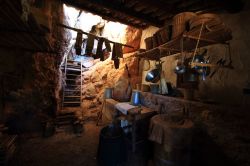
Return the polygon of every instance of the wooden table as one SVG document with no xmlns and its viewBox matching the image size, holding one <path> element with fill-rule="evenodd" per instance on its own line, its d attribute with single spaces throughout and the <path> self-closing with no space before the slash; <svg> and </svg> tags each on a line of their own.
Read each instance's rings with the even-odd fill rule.
<svg viewBox="0 0 250 166">
<path fill-rule="evenodd" d="M 120 112 L 120 111 L 116 109 L 116 115 L 115 118 L 117 119 L 113 121 L 116 121 L 122 119 L 122 118 L 127 120 L 131 122 L 132 132 L 132 151 L 135 152 L 136 150 L 136 144 L 139 142 L 136 142 L 136 129 L 138 120 L 143 120 L 141 119 L 149 118 L 156 114 L 156 111 L 153 110 L 143 106 L 138 106 L 140 107 L 137 107 L 127 111 L 127 114 L 124 114 Z"/>
</svg>

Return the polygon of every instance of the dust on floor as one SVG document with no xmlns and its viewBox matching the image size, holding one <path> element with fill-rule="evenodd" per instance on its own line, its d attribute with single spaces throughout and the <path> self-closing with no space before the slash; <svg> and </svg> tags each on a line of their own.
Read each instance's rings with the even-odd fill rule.
<svg viewBox="0 0 250 166">
<path fill-rule="evenodd" d="M 96 126 L 94 122 L 88 122 L 84 124 L 84 128 L 83 132 L 80 137 L 76 135 L 70 130 L 65 130 L 62 132 L 58 132 L 52 136 L 47 138 L 42 137 L 41 135 L 37 135 L 32 137 L 23 136 L 21 137 L 18 150 L 16 154 L 10 162 L 9 166 L 58 166 L 56 165 L 65 166 L 97 166 L 97 161 L 96 157 L 99 139 L 99 132 L 103 126 Z M 135 153 L 129 152 L 129 160 L 126 165 L 129 166 L 142 166 L 147 165 L 147 161 L 144 158 L 143 152 L 145 149 L 141 150 L 143 151 Z"/>
<path fill-rule="evenodd" d="M 26 138 L 21 138 L 18 152 L 14 157 L 10 164 L 12 166 L 58 166 L 56 165 L 65 166 L 96 166 L 97 164 L 96 155 L 99 138 L 99 132 L 102 127 L 98 127 L 93 123 L 89 122 L 89 123 L 84 124 L 84 129 L 83 133 L 80 137 L 75 135 L 74 133 L 69 131 L 56 133 L 56 134 L 52 136 L 47 138 L 39 137 L 30 138 L 24 139 Z"/>
</svg>

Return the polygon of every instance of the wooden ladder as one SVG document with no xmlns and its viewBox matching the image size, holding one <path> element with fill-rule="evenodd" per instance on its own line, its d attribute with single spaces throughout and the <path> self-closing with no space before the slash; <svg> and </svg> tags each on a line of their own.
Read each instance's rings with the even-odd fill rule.
<svg viewBox="0 0 250 166">
<path fill-rule="evenodd" d="M 65 61 L 63 66 L 62 64 L 62 68 L 61 68 L 63 72 L 65 77 L 64 78 L 62 100 L 62 104 L 61 106 L 63 111 L 64 106 L 65 107 L 81 107 L 82 95 L 82 91 L 81 93 L 82 87 L 82 59 L 81 62 L 80 62 L 72 60 L 68 60 L 66 56 Z M 80 75 L 80 85 L 76 83 L 77 78 L 79 78 Z"/>
</svg>

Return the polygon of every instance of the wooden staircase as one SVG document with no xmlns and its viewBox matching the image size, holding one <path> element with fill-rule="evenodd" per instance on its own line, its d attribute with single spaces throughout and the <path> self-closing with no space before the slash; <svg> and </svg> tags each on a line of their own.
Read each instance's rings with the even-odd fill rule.
<svg viewBox="0 0 250 166">
<path fill-rule="evenodd" d="M 62 103 L 62 111 L 64 107 L 80 107 L 81 105 L 81 100 L 82 96 L 81 92 L 82 86 L 82 62 L 75 61 L 71 60 L 67 60 L 67 58 L 66 57 L 64 65 L 61 66 L 61 68 L 65 76 L 64 84 L 63 88 Z M 78 83 L 77 85 L 77 79 L 80 79 L 80 84 Z"/>
</svg>

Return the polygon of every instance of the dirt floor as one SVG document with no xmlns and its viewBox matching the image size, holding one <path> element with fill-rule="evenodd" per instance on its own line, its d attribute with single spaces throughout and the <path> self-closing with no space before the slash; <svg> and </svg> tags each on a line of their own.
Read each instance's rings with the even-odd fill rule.
<svg viewBox="0 0 250 166">
<path fill-rule="evenodd" d="M 19 140 L 19 145 L 18 150 L 16 154 L 10 162 L 10 166 L 60 166 L 97 166 L 97 159 L 96 157 L 99 139 L 99 132 L 103 126 L 96 126 L 95 122 L 91 121 L 84 124 L 84 128 L 83 133 L 79 136 L 73 133 L 73 129 L 69 127 L 62 130 L 58 130 L 52 137 L 45 138 L 40 134 L 31 135 L 27 136 L 22 136 Z M 141 166 L 148 165 L 147 159 L 148 157 L 148 151 L 147 146 L 141 145 L 135 154 L 128 150 L 128 160 L 125 166 Z"/>
</svg>

